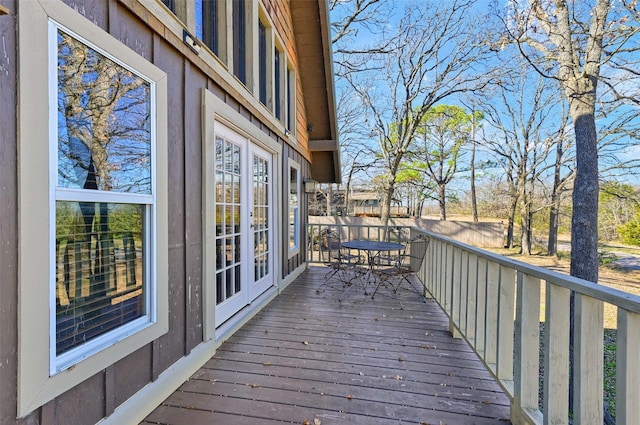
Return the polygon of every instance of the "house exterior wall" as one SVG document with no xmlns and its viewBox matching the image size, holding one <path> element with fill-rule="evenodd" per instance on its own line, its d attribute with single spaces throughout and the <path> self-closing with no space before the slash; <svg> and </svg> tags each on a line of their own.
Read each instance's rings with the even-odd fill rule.
<svg viewBox="0 0 640 425">
<path fill-rule="evenodd" d="M 123 423 L 121 418 L 136 418 L 121 412 L 131 408 L 143 411 L 144 405 L 135 406 L 132 398 L 152 404 L 157 401 L 159 390 L 145 398 L 144 394 L 151 387 L 165 385 L 181 377 L 166 378 L 168 371 L 178 363 L 184 372 L 199 366 L 198 362 L 215 351 L 216 341 L 207 341 L 204 335 L 203 230 L 203 131 L 202 92 L 207 89 L 282 148 L 281 160 L 274 162 L 279 183 L 287 183 L 287 159 L 291 158 L 299 164 L 303 179 L 311 175 L 304 93 L 298 72 L 296 76 L 295 140 L 288 136 L 260 107 L 254 95 L 241 89 L 226 76 L 221 79 L 221 66 L 212 58 L 194 54 L 172 30 L 176 22 L 167 23 L 157 18 L 167 11 L 159 0 L 63 0 L 82 19 L 86 19 L 124 44 L 167 74 L 167 145 L 169 191 L 168 196 L 168 332 L 123 357 L 37 408 L 22 415 L 18 412 L 18 380 L 20 359 L 18 350 L 20 289 L 18 263 L 29 259 L 19 257 L 19 199 L 31 195 L 19 192 L 19 141 L 18 115 L 30 111 L 18 111 L 18 80 L 29 78 L 29 70 L 17 70 L 20 55 L 17 38 L 20 6 L 15 0 L 0 0 L 9 13 L 0 16 L 0 80 L 0 170 L 0 356 L 0 424 L 68 424 Z M 290 257 L 287 248 L 287 214 L 278 214 L 276 231 L 281 242 L 276 249 L 277 282 L 281 284 L 305 268 L 306 248 L 303 231 L 300 252 Z M 269 16 L 294 68 L 297 68 L 296 44 L 287 0 L 265 0 L 259 4 Z M 279 211 L 287 211 L 287 198 L 279 187 L 277 199 Z M 303 196 L 300 228 L 306 229 L 307 203 Z"/>
</svg>

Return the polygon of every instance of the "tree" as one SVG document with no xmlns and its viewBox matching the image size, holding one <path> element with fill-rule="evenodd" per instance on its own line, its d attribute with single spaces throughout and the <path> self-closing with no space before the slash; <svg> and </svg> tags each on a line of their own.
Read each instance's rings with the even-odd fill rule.
<svg viewBox="0 0 640 425">
<path fill-rule="evenodd" d="M 531 254 L 532 216 L 536 210 L 533 205 L 536 189 L 542 177 L 551 166 L 548 161 L 550 153 L 564 127 L 563 120 L 551 121 L 550 117 L 557 116 L 561 100 L 555 85 L 551 81 L 541 77 L 533 78 L 519 66 L 504 75 L 503 80 L 496 91 L 495 100 L 486 104 L 489 124 L 495 129 L 495 133 L 482 144 L 501 166 L 509 187 L 510 206 L 507 233 L 507 247 L 512 246 L 516 214 L 519 210 L 521 231 L 520 240 L 521 252 L 526 255 Z"/>
<path fill-rule="evenodd" d="M 570 115 L 573 122 L 576 152 L 576 171 L 573 192 L 573 201 L 571 251 L 581 255 L 572 255 L 571 275 L 594 282 L 598 281 L 597 224 L 597 213 L 599 188 L 598 143 L 595 116 L 598 99 L 597 89 L 604 76 L 603 71 L 606 67 L 617 66 L 628 73 L 634 73 L 624 64 L 625 55 L 637 48 L 629 42 L 639 30 L 626 22 L 635 17 L 635 1 L 623 1 L 620 8 L 614 8 L 609 0 L 597 0 L 591 4 L 581 2 L 561 0 L 550 1 L 528 0 L 528 8 L 519 8 L 517 2 L 512 2 L 511 12 L 505 19 L 505 37 L 502 42 L 514 41 L 523 56 L 538 73 L 559 83 L 568 102 Z M 616 63 L 618 57 L 623 63 Z"/>
<path fill-rule="evenodd" d="M 438 194 L 437 196 L 441 220 L 446 220 L 446 203 L 447 197 L 446 188 L 456 175 L 463 152 L 463 146 L 469 139 L 474 119 L 461 106 L 439 105 L 431 108 L 422 118 L 422 126 L 417 130 L 418 135 L 413 150 L 413 154 L 422 159 L 425 164 L 425 171 L 437 187 Z"/>
<path fill-rule="evenodd" d="M 432 107 L 458 94 L 480 89 L 487 84 L 491 74 L 477 72 L 484 58 L 486 47 L 477 41 L 484 39 L 476 28 L 472 0 L 456 0 L 450 3 L 428 2 L 404 4 L 404 13 L 395 27 L 397 32 L 391 36 L 384 52 L 366 55 L 364 61 L 369 64 L 369 71 L 361 73 L 351 73 L 347 75 L 348 82 L 360 98 L 373 135 L 377 140 L 382 166 L 384 170 L 382 219 L 385 224 L 388 220 L 391 202 L 397 182 L 397 176 L 404 157 L 422 124 L 423 118 Z"/>
</svg>

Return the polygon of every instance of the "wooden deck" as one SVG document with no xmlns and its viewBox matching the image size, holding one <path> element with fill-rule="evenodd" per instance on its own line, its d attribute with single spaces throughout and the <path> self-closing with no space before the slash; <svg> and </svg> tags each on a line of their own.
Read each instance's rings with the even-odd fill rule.
<svg viewBox="0 0 640 425">
<path fill-rule="evenodd" d="M 266 425 L 280 423 L 321 425 L 454 424 L 509 424 L 509 400 L 464 341 L 453 339 L 449 334 L 447 317 L 433 301 L 424 302 L 418 295 L 407 290 L 401 290 L 403 309 L 397 299 L 381 294 L 373 300 L 357 287 L 338 302 L 344 288 L 338 282 L 326 284 L 318 291 L 327 268 L 310 267 L 277 298 L 219 348 L 215 356 L 147 417 L 143 424 L 200 425 Z"/>
</svg>

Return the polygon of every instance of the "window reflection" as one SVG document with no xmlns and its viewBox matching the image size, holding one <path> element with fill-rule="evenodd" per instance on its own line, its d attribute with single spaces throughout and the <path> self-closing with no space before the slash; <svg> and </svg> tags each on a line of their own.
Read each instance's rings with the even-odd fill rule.
<svg viewBox="0 0 640 425">
<path fill-rule="evenodd" d="M 151 189 L 151 86 L 149 82 L 67 34 L 58 30 L 58 187 L 149 194 Z"/>
</svg>

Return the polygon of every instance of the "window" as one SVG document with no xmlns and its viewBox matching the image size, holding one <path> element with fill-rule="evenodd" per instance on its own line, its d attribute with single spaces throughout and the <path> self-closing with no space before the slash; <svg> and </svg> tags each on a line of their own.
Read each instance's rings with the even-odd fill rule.
<svg viewBox="0 0 640 425">
<path fill-rule="evenodd" d="M 247 59 L 247 15 L 245 1 L 243 0 L 233 0 L 232 5 L 233 45 L 233 73 L 240 81 L 246 85 L 248 80 Z"/>
<path fill-rule="evenodd" d="M 267 30 L 262 21 L 259 21 L 258 30 L 258 35 L 259 79 L 259 99 L 263 105 L 267 105 L 268 80 L 267 53 Z"/>
<path fill-rule="evenodd" d="M 57 127 L 57 155 L 52 155 L 52 167 L 58 171 L 55 187 L 55 315 L 55 365 L 51 366 L 54 373 L 86 356 L 85 346 L 89 351 L 96 350 L 91 342 L 116 329 L 140 319 L 144 322 L 151 320 L 150 285 L 148 268 L 152 255 L 149 244 L 153 242 L 149 235 L 155 210 L 152 179 L 152 160 L 153 136 L 151 118 L 154 84 L 58 27 L 56 31 L 57 45 L 57 73 L 53 85 L 57 87 Z"/>
<path fill-rule="evenodd" d="M 214 54 L 223 60 L 226 60 L 225 47 L 225 35 L 226 2 L 215 0 L 195 0 L 195 7 L 196 29 L 195 31 L 196 37 L 202 41 Z"/>
<path fill-rule="evenodd" d="M 171 11 L 175 13 L 175 0 L 161 0 Z"/>
<path fill-rule="evenodd" d="M 286 97 L 285 101 L 286 109 L 286 120 L 285 124 L 286 128 L 289 132 L 294 133 L 295 127 L 295 101 L 296 97 L 295 95 L 296 91 L 295 86 L 295 74 L 292 68 L 288 66 L 286 76 Z"/>
<path fill-rule="evenodd" d="M 282 119 L 282 105 L 283 101 L 282 90 L 283 85 L 281 80 L 283 73 L 281 69 L 283 62 L 283 52 L 276 47 L 274 50 L 274 95 L 275 99 L 274 106 L 274 113 L 277 119 L 281 121 Z"/>
<path fill-rule="evenodd" d="M 289 179 L 288 190 L 289 196 L 288 200 L 289 210 L 288 222 L 289 226 L 288 238 L 289 256 L 296 254 L 299 250 L 300 246 L 300 192 L 300 184 L 301 180 L 300 175 L 300 166 L 292 160 L 289 160 Z"/>
<path fill-rule="evenodd" d="M 20 2 L 20 69 L 29 69 L 30 82 L 25 79 L 19 82 L 20 174 L 20 253 L 19 354 L 22 361 L 19 367 L 18 414 L 24 415 L 168 331 L 167 266 L 166 74 L 124 45 L 86 20 L 62 2 L 47 3 L 46 9 L 38 2 Z"/>
</svg>

